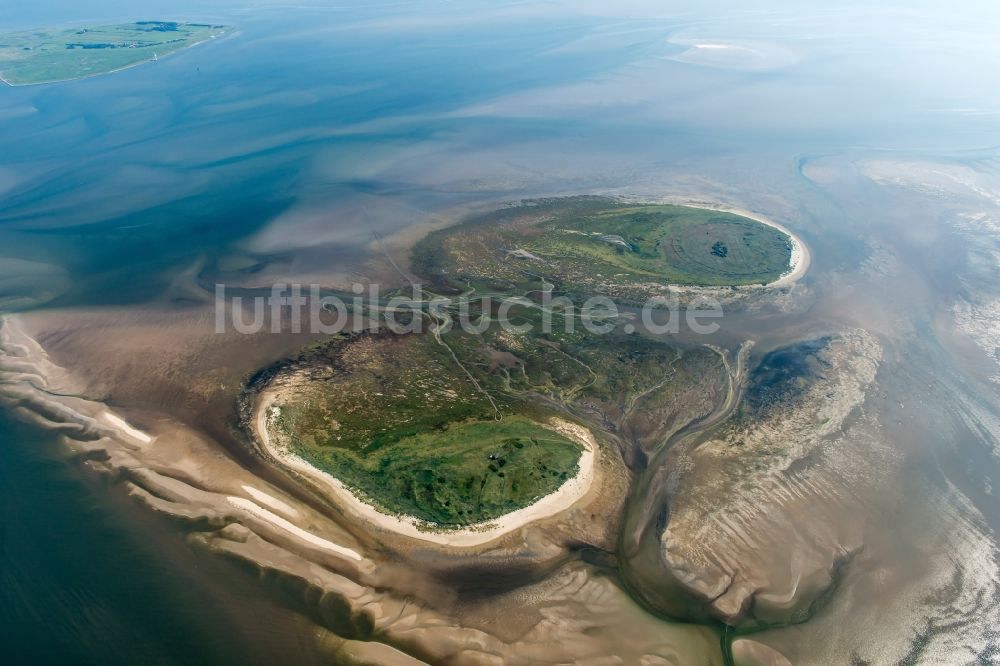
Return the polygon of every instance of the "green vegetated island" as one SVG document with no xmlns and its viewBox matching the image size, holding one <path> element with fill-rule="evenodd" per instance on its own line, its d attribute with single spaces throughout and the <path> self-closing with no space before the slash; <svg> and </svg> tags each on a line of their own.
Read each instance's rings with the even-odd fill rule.
<svg viewBox="0 0 1000 666">
<path fill-rule="evenodd" d="M 24 85 L 60 82 L 108 73 L 150 61 L 221 35 L 231 29 L 225 25 L 160 21 L 139 21 L 123 24 L 33 31 L 0 35 L 0 79 L 11 85 Z"/>
<path fill-rule="evenodd" d="M 455 229 L 437 232 L 420 241 L 415 250 L 415 270 L 434 279 L 461 274 L 473 282 L 500 281 L 516 286 L 526 284 L 525 277 L 538 277 L 593 293 L 652 293 L 664 286 L 739 286 L 772 283 L 789 270 L 793 240 L 779 229 L 736 214 L 687 206 L 629 204 L 598 197 L 580 197 L 567 200 L 544 200 L 491 214 L 485 222 L 471 221 Z"/>
<path fill-rule="evenodd" d="M 299 357 L 261 374 L 250 383 L 250 395 L 269 390 L 279 397 L 267 422 L 267 437 L 278 450 L 288 451 L 343 482 L 355 494 L 388 514 L 414 517 L 434 526 L 459 527 L 482 523 L 524 507 L 553 492 L 577 473 L 582 445 L 552 427 L 554 417 L 584 425 L 599 437 L 627 437 L 640 444 L 659 441 L 674 424 L 702 411 L 726 376 L 720 356 L 707 348 L 683 351 L 623 328 L 617 320 L 606 335 L 587 331 L 572 308 L 542 305 L 539 291 L 544 288 L 579 303 L 612 280 L 629 288 L 651 284 L 736 285 L 773 281 L 789 268 L 790 240 L 783 232 L 740 216 L 677 206 L 627 205 L 608 199 L 574 198 L 535 202 L 499 211 L 429 235 L 414 248 L 413 267 L 445 301 L 439 310 L 399 311 L 396 318 L 404 327 L 421 317 L 422 333 L 400 334 L 387 331 L 341 334 L 303 350 Z M 449 317 L 457 323 L 461 314 L 482 331 L 442 326 Z M 527 332 L 507 331 L 495 320 L 506 303 L 508 321 Z"/>
</svg>

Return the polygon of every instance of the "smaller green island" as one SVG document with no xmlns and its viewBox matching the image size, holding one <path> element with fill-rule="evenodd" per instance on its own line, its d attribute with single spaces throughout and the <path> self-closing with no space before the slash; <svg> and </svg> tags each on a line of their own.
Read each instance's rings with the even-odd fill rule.
<svg viewBox="0 0 1000 666">
<path fill-rule="evenodd" d="M 413 259 L 415 272 L 428 277 L 436 288 L 493 290 L 502 284 L 518 293 L 537 288 L 541 279 L 560 288 L 642 301 L 667 286 L 720 287 L 763 285 L 776 281 L 792 269 L 793 241 L 787 233 L 773 226 L 738 214 L 689 206 L 630 203 L 602 197 L 575 197 L 527 202 L 430 234 L 415 246 Z"/>
<path fill-rule="evenodd" d="M 61 82 L 109 73 L 158 59 L 169 54 L 219 36 L 231 30 L 228 26 L 204 23 L 182 23 L 170 21 L 138 21 L 132 23 L 32 31 L 0 35 L 0 80 L 14 86 Z"/>
</svg>

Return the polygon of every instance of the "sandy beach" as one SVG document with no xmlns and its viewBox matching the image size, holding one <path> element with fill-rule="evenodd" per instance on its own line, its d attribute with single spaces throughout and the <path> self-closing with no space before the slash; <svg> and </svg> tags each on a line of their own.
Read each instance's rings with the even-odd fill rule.
<svg viewBox="0 0 1000 666">
<path fill-rule="evenodd" d="M 789 286 L 801 279 L 807 272 L 812 259 L 807 246 L 800 238 L 786 227 L 778 223 L 745 210 L 733 209 L 725 211 L 744 216 L 776 229 L 788 235 L 791 240 L 792 247 L 788 271 L 777 280 L 764 286 L 775 288 Z"/>
<path fill-rule="evenodd" d="M 530 505 L 489 522 L 460 529 L 427 528 L 418 518 L 386 514 L 357 497 L 340 480 L 314 467 L 293 453 L 274 444 L 268 434 L 268 420 L 279 408 L 275 404 L 279 397 L 276 391 L 265 391 L 259 398 L 254 421 L 254 428 L 258 439 L 266 451 L 284 466 L 320 483 L 323 487 L 329 489 L 338 502 L 351 512 L 378 528 L 408 537 L 450 547 L 471 547 L 485 544 L 535 521 L 553 516 L 569 508 L 583 497 L 593 485 L 597 444 L 591 432 L 584 427 L 556 418 L 544 425 L 578 442 L 583 447 L 577 474 L 553 492 Z"/>
</svg>

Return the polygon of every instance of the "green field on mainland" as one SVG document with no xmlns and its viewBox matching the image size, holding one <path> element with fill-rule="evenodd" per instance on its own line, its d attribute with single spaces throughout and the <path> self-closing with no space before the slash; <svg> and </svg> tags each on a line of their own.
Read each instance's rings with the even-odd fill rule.
<svg viewBox="0 0 1000 666">
<path fill-rule="evenodd" d="M 166 21 L 139 21 L 134 23 L 32 31 L 0 35 L 0 78 L 11 85 L 25 85 L 65 81 L 112 72 L 127 67 L 150 61 L 225 33 L 229 28 L 223 25 L 202 23 L 182 23 Z"/>
</svg>

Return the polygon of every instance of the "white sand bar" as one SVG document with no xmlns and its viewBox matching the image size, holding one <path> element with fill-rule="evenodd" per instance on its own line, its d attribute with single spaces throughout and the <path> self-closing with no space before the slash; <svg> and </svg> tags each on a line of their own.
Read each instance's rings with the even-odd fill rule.
<svg viewBox="0 0 1000 666">
<path fill-rule="evenodd" d="M 289 517 L 295 517 L 299 516 L 299 511 L 283 501 L 252 486 L 243 484 L 241 487 L 248 495 L 258 502 Z"/>
<path fill-rule="evenodd" d="M 226 499 L 232 506 L 245 512 L 261 520 L 268 522 L 302 540 L 345 557 L 358 561 L 364 558 L 355 550 L 341 546 L 298 527 L 287 520 L 249 500 L 243 498 L 230 496 Z"/>
<path fill-rule="evenodd" d="M 101 415 L 107 423 L 119 430 L 131 438 L 146 444 L 152 442 L 152 437 L 145 433 L 133 427 L 124 420 L 111 412 L 105 412 Z"/>
</svg>

